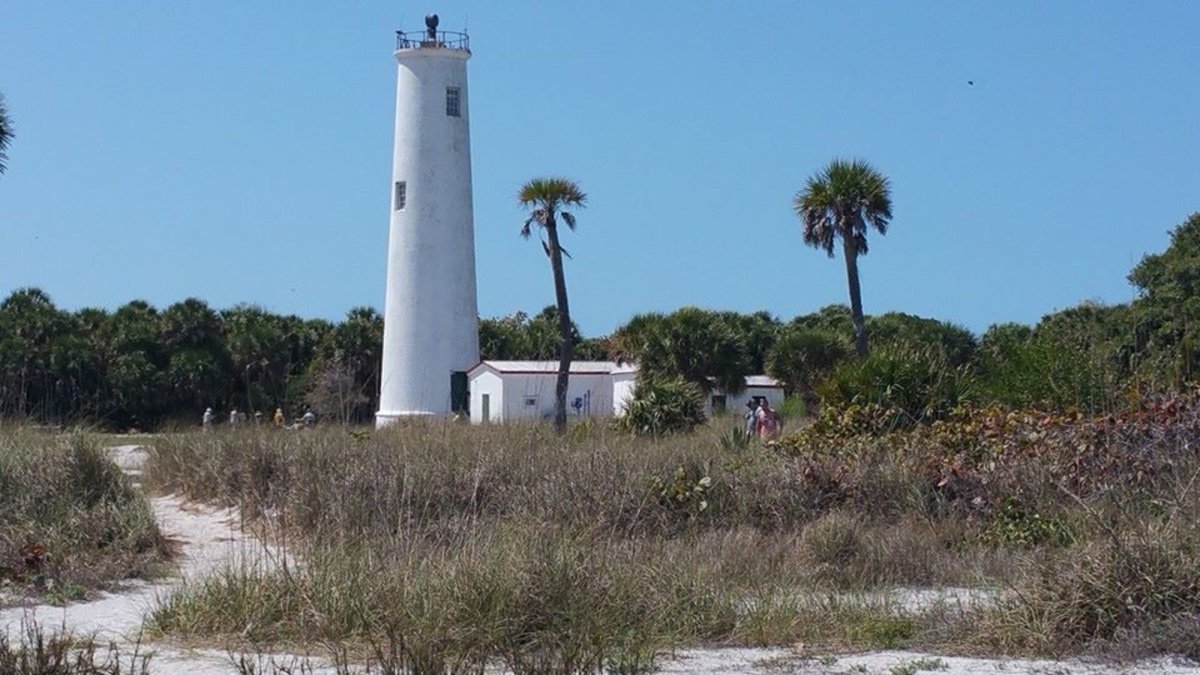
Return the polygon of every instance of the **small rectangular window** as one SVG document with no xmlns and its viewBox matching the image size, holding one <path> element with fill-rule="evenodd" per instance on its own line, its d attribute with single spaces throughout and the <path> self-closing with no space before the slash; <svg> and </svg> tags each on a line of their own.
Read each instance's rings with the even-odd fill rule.
<svg viewBox="0 0 1200 675">
<path fill-rule="evenodd" d="M 406 182 L 402 181 L 397 181 L 394 185 L 394 210 L 403 210 L 406 205 Z"/>
<path fill-rule="evenodd" d="M 460 89 L 457 87 L 447 87 L 446 92 L 446 112 L 447 116 L 456 117 L 461 117 L 460 98 Z"/>
</svg>

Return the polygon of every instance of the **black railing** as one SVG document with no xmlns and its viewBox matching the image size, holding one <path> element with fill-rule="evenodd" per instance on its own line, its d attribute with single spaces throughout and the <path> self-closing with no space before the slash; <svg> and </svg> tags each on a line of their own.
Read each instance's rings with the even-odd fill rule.
<svg viewBox="0 0 1200 675">
<path fill-rule="evenodd" d="M 396 31 L 397 40 L 396 49 L 410 49 L 433 48 L 450 49 L 470 51 L 469 46 L 469 36 L 464 32 L 440 31 L 426 31 Z"/>
</svg>

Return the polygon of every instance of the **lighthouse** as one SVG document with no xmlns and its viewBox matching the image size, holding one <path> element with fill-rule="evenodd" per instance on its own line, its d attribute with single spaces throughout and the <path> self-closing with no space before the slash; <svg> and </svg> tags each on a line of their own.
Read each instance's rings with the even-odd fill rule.
<svg viewBox="0 0 1200 675">
<path fill-rule="evenodd" d="M 467 412 L 467 372 L 479 359 L 467 73 L 466 66 L 471 55 L 467 34 L 438 30 L 438 17 L 434 13 L 425 18 L 426 31 L 398 32 L 395 53 L 398 69 L 380 401 L 375 425 L 382 428 L 402 417 Z"/>
</svg>

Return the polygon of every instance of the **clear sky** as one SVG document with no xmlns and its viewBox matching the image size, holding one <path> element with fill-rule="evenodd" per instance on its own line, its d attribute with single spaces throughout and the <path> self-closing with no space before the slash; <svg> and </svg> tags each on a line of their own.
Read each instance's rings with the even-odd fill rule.
<svg viewBox="0 0 1200 675">
<path fill-rule="evenodd" d="M 354 305 L 383 306 L 394 103 L 394 29 L 420 30 L 427 11 L 438 11 L 443 29 L 469 28 L 473 53 L 469 66 L 480 313 L 490 317 L 553 303 L 550 269 L 538 243 L 517 237 L 524 216 L 514 196 L 525 179 L 557 173 L 580 181 L 591 201 L 563 243 L 575 255 L 566 268 L 574 315 L 585 335 L 605 334 L 637 312 L 691 305 L 743 311 L 765 309 L 784 319 L 847 299 L 843 262 L 804 246 L 790 200 L 806 178 L 836 156 L 864 158 L 892 178 L 895 219 L 860 262 L 866 312 L 897 310 L 959 322 L 978 332 L 999 321 L 1029 321 L 1084 300 L 1123 302 L 1133 297 L 1125 276 L 1143 254 L 1164 249 L 1168 231 L 1200 206 L 1200 2 L 974 2 L 459 2 L 176 2 L 0 0 L 0 81 L 17 133 L 0 186 L 0 297 L 21 286 L 38 285 L 68 310 L 145 299 L 161 307 L 192 295 L 220 308 L 247 301 L 283 313 L 339 319 Z"/>
</svg>

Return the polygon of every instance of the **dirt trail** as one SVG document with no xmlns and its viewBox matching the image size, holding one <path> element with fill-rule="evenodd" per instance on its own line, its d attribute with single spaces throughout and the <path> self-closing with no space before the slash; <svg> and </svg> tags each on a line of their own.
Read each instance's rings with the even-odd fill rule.
<svg viewBox="0 0 1200 675">
<path fill-rule="evenodd" d="M 113 641 L 130 650 L 138 639 L 146 614 L 160 598 L 164 598 L 184 580 L 201 577 L 247 555 L 252 558 L 261 557 L 265 550 L 262 543 L 242 532 L 238 511 L 190 503 L 175 495 L 150 498 L 151 507 L 162 533 L 180 544 L 179 567 L 176 576 L 155 582 L 135 581 L 127 583 L 114 592 L 103 592 L 90 601 L 61 606 L 42 604 L 29 604 L 0 610 L 0 628 L 15 640 L 28 622 L 35 621 L 50 633 L 63 629 L 79 635 L 94 635 L 106 642 Z M 224 651 L 207 651 L 183 652 L 172 647 L 143 645 L 140 649 L 154 652 L 150 667 L 153 673 L 187 672 L 202 675 L 234 672 Z M 146 452 L 141 446 L 127 445 L 108 448 L 109 455 L 139 486 Z"/>
<path fill-rule="evenodd" d="M 104 593 L 90 601 L 65 606 L 33 605 L 0 609 L 0 628 L 16 639 L 25 621 L 33 619 L 52 632 L 64 627 L 77 634 L 95 634 L 102 639 L 116 641 L 125 652 L 133 649 L 148 611 L 186 579 L 198 578 L 241 560 L 279 560 L 279 552 L 242 531 L 238 511 L 193 504 L 173 495 L 151 498 L 152 509 L 163 533 L 181 543 L 178 576 L 154 583 L 133 582 L 114 593 Z M 806 659 L 791 649 L 683 649 L 660 663 L 660 672 L 675 675 L 858 673 L 936 672 L 951 675 L 1036 673 L 1044 675 L 1175 674 L 1200 673 L 1200 664 L 1180 659 L 1166 658 L 1123 665 L 1062 661 L 944 657 L 911 652 L 889 651 Z M 142 645 L 140 650 L 154 654 L 149 666 L 153 674 L 224 675 L 237 672 L 224 650 L 184 650 L 168 645 Z M 110 457 L 139 484 L 146 453 L 142 446 L 128 445 L 109 448 Z M 293 664 L 295 657 L 282 655 L 273 657 L 278 664 Z M 332 671 L 317 666 L 309 671 L 316 675 Z M 266 666 L 272 657 L 263 656 L 259 662 Z"/>
</svg>

